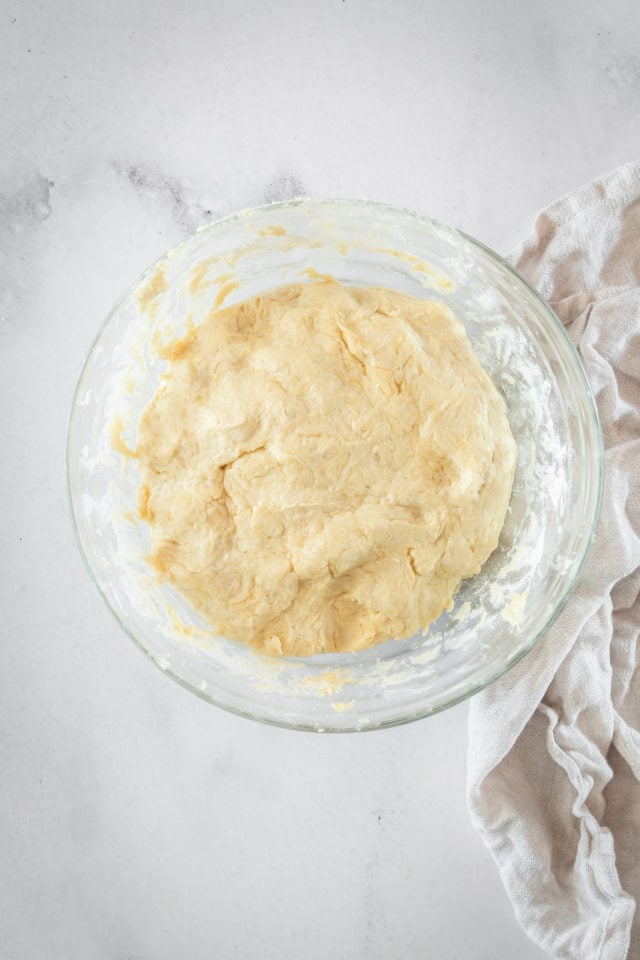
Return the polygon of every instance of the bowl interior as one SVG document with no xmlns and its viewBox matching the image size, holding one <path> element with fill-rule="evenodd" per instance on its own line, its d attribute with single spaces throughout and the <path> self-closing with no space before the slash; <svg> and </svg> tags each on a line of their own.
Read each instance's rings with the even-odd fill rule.
<svg viewBox="0 0 640 960">
<path fill-rule="evenodd" d="M 408 212 L 370 202 L 301 200 L 254 209 L 206 227 L 148 269 L 115 306 L 103 326 L 83 368 L 74 399 L 68 434 L 68 481 L 77 536 L 89 570 L 106 601 L 127 633 L 160 668 L 202 697 L 231 711 L 276 724 L 309 730 L 362 730 L 405 722 L 452 705 L 492 681 L 525 654 L 556 617 L 574 585 L 594 533 L 602 482 L 602 442 L 595 406 L 581 364 L 557 318 L 527 283 L 494 253 L 454 229 Z M 442 615 L 428 631 L 401 642 L 393 641 L 356 654 L 274 659 L 218 636 L 170 585 L 157 583 L 144 559 L 150 548 L 149 530 L 136 514 L 139 477 L 136 461 L 126 453 L 135 447 L 138 417 L 158 386 L 165 366 L 156 347 L 184 333 L 220 303 L 227 305 L 288 282 L 310 282 L 319 274 L 329 274 L 349 286 L 381 285 L 448 304 L 464 324 L 480 360 L 504 398 L 518 453 L 514 490 L 499 546 L 477 576 L 461 584 L 453 610 Z"/>
</svg>

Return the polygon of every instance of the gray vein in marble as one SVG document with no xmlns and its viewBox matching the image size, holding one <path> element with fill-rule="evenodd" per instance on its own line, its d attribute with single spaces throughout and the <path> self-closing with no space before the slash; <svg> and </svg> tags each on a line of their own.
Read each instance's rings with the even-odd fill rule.
<svg viewBox="0 0 640 960">
<path fill-rule="evenodd" d="M 14 318 L 19 303 L 28 286 L 29 270 L 28 262 L 32 235 L 43 222 L 49 219 L 52 213 L 52 190 L 55 183 L 36 169 L 17 176 L 12 184 L 0 194 L 0 332 L 6 330 Z"/>
<path fill-rule="evenodd" d="M 178 177 L 155 166 L 114 161 L 112 166 L 119 178 L 130 186 L 141 201 L 151 203 L 168 211 L 172 220 L 185 236 L 190 235 L 202 224 L 226 215 L 238 208 L 236 204 L 218 203 L 215 210 L 204 204 L 190 187 L 186 186 Z M 253 196 L 244 198 L 244 205 L 249 206 L 293 199 L 308 193 L 301 179 L 291 171 L 285 171 L 273 177 L 262 190 L 257 191 Z"/>
<path fill-rule="evenodd" d="M 290 172 L 286 172 L 271 180 L 264 191 L 263 202 L 266 203 L 289 200 L 294 198 L 309 195 L 302 181 L 294 174 Z"/>
<path fill-rule="evenodd" d="M 0 228 L 3 232 L 8 230 L 16 234 L 24 233 L 32 224 L 41 222 L 51 216 L 51 192 L 55 183 L 36 170 L 28 179 L 22 179 L 15 186 L 13 192 L 0 194 Z"/>
<path fill-rule="evenodd" d="M 155 167 L 139 164 L 122 164 L 114 161 L 113 167 L 118 175 L 128 182 L 140 199 L 154 202 L 167 208 L 173 221 L 187 237 L 201 225 L 221 215 L 219 212 L 206 208 L 193 196 L 193 192 L 182 183 L 178 178 Z"/>
</svg>

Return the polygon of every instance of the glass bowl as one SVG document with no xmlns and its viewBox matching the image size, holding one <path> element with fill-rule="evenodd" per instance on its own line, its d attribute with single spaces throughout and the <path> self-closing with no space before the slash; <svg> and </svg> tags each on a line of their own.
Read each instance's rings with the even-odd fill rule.
<svg viewBox="0 0 640 960">
<path fill-rule="evenodd" d="M 415 720 L 455 704 L 492 682 L 529 651 L 558 615 L 574 587 L 594 535 L 602 488 L 602 438 L 595 405 L 581 362 L 553 311 L 511 266 L 479 242 L 430 218 L 369 201 L 303 199 L 256 208 L 208 225 L 148 269 L 121 298 L 106 319 L 86 359 L 73 400 L 67 440 L 68 485 L 76 535 L 91 576 L 123 629 L 160 669 L 200 697 L 237 714 L 286 727 L 317 731 L 363 731 Z M 182 334 L 224 301 L 225 306 L 288 282 L 309 282 L 318 274 L 329 274 L 349 286 L 381 285 L 448 304 L 464 324 L 480 360 L 504 398 L 518 453 L 513 494 L 499 545 L 477 576 L 462 583 L 452 610 L 442 615 L 426 632 L 400 642 L 392 640 L 363 652 L 299 658 L 269 658 L 242 644 L 219 637 L 170 585 L 157 582 L 144 559 L 150 548 L 149 530 L 136 511 L 139 476 L 135 458 L 127 453 L 135 448 L 138 417 L 157 387 L 165 365 L 155 347 Z"/>
</svg>

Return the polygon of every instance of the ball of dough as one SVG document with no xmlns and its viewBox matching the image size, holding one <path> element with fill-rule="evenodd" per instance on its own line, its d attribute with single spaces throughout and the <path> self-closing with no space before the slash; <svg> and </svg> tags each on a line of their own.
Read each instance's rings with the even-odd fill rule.
<svg viewBox="0 0 640 960">
<path fill-rule="evenodd" d="M 463 326 L 446 306 L 383 288 L 355 289 L 333 282 L 289 285 L 215 313 L 166 352 L 170 362 L 163 382 L 140 418 L 136 453 L 142 476 L 139 498 L 140 515 L 150 524 L 153 547 L 150 561 L 223 636 L 251 644 L 269 654 L 295 656 L 363 649 L 391 638 L 404 639 L 425 628 L 449 607 L 461 580 L 476 574 L 497 544 L 510 497 L 516 449 L 502 399 L 475 356 Z"/>
</svg>

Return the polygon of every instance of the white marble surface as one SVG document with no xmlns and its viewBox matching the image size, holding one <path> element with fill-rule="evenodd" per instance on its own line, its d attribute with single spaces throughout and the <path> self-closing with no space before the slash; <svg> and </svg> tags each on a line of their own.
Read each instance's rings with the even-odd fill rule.
<svg viewBox="0 0 640 960">
<path fill-rule="evenodd" d="M 577 184 L 639 154 L 640 7 L 629 0 L 454 3 L 437 0 L 305 0 L 171 3 L 7 0 L 0 9 L 0 272 L 0 496 L 2 523 L 0 578 L 2 666 L 0 677 L 0 953 L 5 960 L 206 960 L 218 958 L 387 960 L 418 957 L 457 960 L 543 957 L 519 929 L 490 858 L 469 824 L 465 804 L 466 708 L 384 733 L 331 737 L 295 734 L 237 719 L 202 703 L 156 671 L 120 632 L 89 581 L 72 538 L 64 486 L 64 435 L 67 412 L 78 367 L 107 309 L 137 272 L 204 220 L 249 205 L 302 192 L 319 196 L 368 196 L 432 213 L 506 252 L 527 232 L 536 209 Z"/>
</svg>

